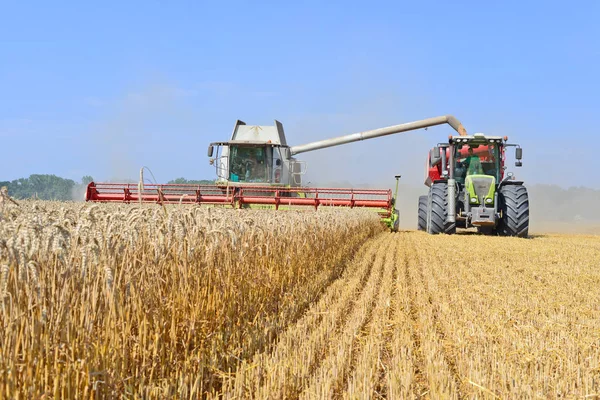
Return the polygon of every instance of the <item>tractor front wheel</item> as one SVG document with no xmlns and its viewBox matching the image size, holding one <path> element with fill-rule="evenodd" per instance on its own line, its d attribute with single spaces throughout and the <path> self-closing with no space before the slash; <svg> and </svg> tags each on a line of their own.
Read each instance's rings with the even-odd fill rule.
<svg viewBox="0 0 600 400">
<path fill-rule="evenodd" d="M 438 233 L 453 234 L 456 232 L 456 223 L 447 223 L 448 211 L 448 187 L 446 183 L 435 183 L 430 187 L 428 199 L 427 216 L 427 232 L 431 234 L 440 234 Z"/>
<path fill-rule="evenodd" d="M 500 235 L 505 236 L 527 237 L 529 226 L 529 205 L 527 189 L 521 185 L 508 185 L 501 187 L 499 193 L 499 208 L 502 214 L 497 230 Z"/>
<path fill-rule="evenodd" d="M 427 215 L 428 199 L 428 195 L 424 195 L 419 197 L 418 206 L 418 230 L 421 231 L 426 231 L 427 229 Z"/>
</svg>

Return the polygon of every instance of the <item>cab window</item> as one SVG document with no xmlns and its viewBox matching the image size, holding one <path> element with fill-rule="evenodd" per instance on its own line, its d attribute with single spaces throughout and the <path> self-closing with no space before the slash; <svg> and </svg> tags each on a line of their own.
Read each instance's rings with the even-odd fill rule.
<svg viewBox="0 0 600 400">
<path fill-rule="evenodd" d="M 455 147 L 455 158 L 456 162 L 455 169 L 455 177 L 458 182 L 463 183 L 466 177 L 472 175 L 487 175 L 494 176 L 498 181 L 500 168 L 499 159 L 499 151 L 496 145 L 491 144 L 489 145 L 463 145 Z"/>
<path fill-rule="evenodd" d="M 246 182 L 263 183 L 268 181 L 266 149 L 262 147 L 231 146 L 230 151 L 230 180 L 233 182 Z"/>
</svg>

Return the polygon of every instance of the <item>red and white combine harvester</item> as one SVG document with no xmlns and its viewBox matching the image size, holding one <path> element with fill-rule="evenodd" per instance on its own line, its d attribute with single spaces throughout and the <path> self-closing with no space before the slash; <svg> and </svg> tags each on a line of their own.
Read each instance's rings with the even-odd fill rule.
<svg viewBox="0 0 600 400">
<path fill-rule="evenodd" d="M 302 186 L 302 176 L 306 171 L 306 164 L 294 157 L 301 153 L 368 139 L 444 124 L 448 124 L 462 136 L 467 134 L 460 122 L 452 116 L 443 116 L 357 133 L 296 146 L 288 146 L 282 124 L 277 120 L 273 126 L 253 126 L 237 120 L 230 141 L 211 143 L 208 148 L 208 157 L 216 169 L 217 178 L 213 185 L 167 184 L 147 184 L 141 179 L 139 184 L 93 182 L 88 185 L 85 200 L 94 202 L 155 203 L 161 204 L 186 203 L 227 206 L 237 208 L 265 208 L 286 209 L 300 207 L 312 207 L 316 209 L 322 206 L 347 207 L 363 207 L 375 209 L 387 225 L 394 231 L 398 230 L 399 216 L 395 206 L 400 175 L 396 175 L 396 194 L 387 189 L 311 188 Z"/>
</svg>

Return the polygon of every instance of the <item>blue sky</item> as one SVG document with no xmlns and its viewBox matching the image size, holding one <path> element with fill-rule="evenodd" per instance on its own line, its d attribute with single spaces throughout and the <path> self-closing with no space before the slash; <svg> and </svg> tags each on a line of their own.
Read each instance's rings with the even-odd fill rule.
<svg viewBox="0 0 600 400">
<path fill-rule="evenodd" d="M 178 177 L 197 179 L 215 177 L 205 154 L 209 141 L 227 140 L 238 117 L 250 124 L 271 124 L 274 118 L 284 123 L 289 143 L 296 144 L 443 114 L 455 114 L 471 132 L 506 135 L 524 147 L 524 168 L 514 171 L 529 182 L 600 187 L 592 172 L 598 170 L 597 120 L 600 108 L 600 43 L 600 2 L 327 2 L 133 2 L 0 2 L 0 182 L 37 173 L 50 173 L 78 180 L 85 174 L 100 180 L 136 177 L 141 166 L 149 166 L 159 182 Z M 388 183 L 400 172 L 408 184 L 422 183 L 427 149 L 451 133 L 449 126 L 430 129 L 303 154 L 308 164 L 307 181 L 344 181 L 379 184 Z"/>
</svg>

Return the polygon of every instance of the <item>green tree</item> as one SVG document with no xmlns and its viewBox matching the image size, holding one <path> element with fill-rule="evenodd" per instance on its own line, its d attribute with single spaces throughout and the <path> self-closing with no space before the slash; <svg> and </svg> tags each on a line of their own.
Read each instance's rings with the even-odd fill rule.
<svg viewBox="0 0 600 400">
<path fill-rule="evenodd" d="M 55 175 L 39 174 L 33 174 L 28 178 L 21 178 L 8 182 L 2 182 L 0 186 L 7 186 L 9 195 L 17 199 L 36 198 L 46 200 L 70 200 L 72 191 L 76 184 L 73 180 L 59 177 Z"/>
<path fill-rule="evenodd" d="M 86 175 L 82 177 L 81 181 L 81 185 L 86 186 L 91 182 L 95 181 L 94 180 L 92 176 Z"/>
<path fill-rule="evenodd" d="M 214 184 L 214 180 L 188 180 L 182 177 L 175 179 L 168 182 L 166 183 L 171 184 L 184 184 L 203 185 L 209 185 Z"/>
</svg>

